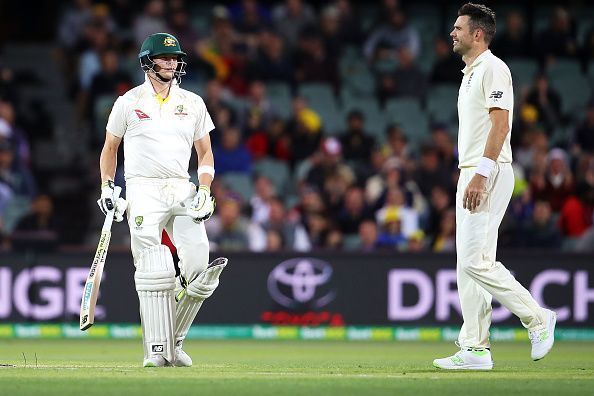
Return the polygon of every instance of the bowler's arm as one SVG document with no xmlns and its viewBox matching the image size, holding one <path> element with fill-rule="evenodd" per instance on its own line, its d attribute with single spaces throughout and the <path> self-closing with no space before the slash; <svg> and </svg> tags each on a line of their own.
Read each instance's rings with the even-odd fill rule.
<svg viewBox="0 0 594 396">
<path fill-rule="evenodd" d="M 117 162 L 117 155 L 119 146 L 121 142 L 122 138 L 116 136 L 106 131 L 106 137 L 104 145 L 101 152 L 100 159 L 100 167 L 101 183 L 106 182 L 109 180 L 113 181 L 115 177 L 116 168 Z"/>
<path fill-rule="evenodd" d="M 487 138 L 483 156 L 489 158 L 494 161 L 497 161 L 507 136 L 510 131 L 509 120 L 509 114 L 508 110 L 494 107 L 489 109 L 489 115 L 492 125 Z"/>
<path fill-rule="evenodd" d="M 194 141 L 194 146 L 197 154 L 199 167 L 206 167 L 210 168 L 214 170 L 214 158 L 211 146 L 210 135 L 206 134 L 205 136 L 199 139 Z M 207 172 L 199 173 L 199 184 L 208 186 L 209 188 L 213 180 L 213 175 Z"/>
</svg>

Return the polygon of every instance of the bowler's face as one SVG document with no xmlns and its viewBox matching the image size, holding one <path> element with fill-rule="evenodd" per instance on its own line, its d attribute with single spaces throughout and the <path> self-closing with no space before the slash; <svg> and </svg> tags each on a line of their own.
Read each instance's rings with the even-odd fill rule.
<svg viewBox="0 0 594 396">
<path fill-rule="evenodd" d="M 459 16 L 455 22 L 452 32 L 450 34 L 453 40 L 453 51 L 458 54 L 463 55 L 469 51 L 472 46 L 473 38 L 472 32 L 470 31 L 469 16 L 463 15 L 465 16 Z"/>
</svg>

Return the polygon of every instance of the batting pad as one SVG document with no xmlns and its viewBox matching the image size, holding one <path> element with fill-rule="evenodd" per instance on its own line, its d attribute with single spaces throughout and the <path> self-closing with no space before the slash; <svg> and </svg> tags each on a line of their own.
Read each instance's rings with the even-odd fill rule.
<svg viewBox="0 0 594 396">
<path fill-rule="evenodd" d="M 228 258 L 218 258 L 209 264 L 206 270 L 201 273 L 191 282 L 190 282 L 177 303 L 176 310 L 176 327 L 175 331 L 176 345 L 181 345 L 204 300 L 212 295 L 219 283 L 219 276 L 227 264 Z"/>
<path fill-rule="evenodd" d="M 171 363 L 174 358 L 174 329 L 175 307 L 174 289 L 175 285 L 175 271 L 172 257 L 168 248 L 162 244 L 142 250 L 135 273 L 135 282 L 140 304 L 140 312 L 143 337 L 144 355 L 145 359 L 153 355 L 161 355 Z"/>
</svg>

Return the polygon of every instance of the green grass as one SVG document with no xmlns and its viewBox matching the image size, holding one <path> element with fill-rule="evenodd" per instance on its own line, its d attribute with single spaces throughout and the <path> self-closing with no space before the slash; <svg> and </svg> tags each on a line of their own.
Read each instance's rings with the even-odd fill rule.
<svg viewBox="0 0 594 396">
<path fill-rule="evenodd" d="M 140 367 L 142 351 L 140 341 L 112 340 L 1 340 L 0 345 L 0 363 L 16 366 L 0 368 L 0 395 L 58 395 L 62 396 L 119 395 L 196 395 L 200 396 L 241 395 L 400 395 L 411 394 L 422 396 L 430 394 L 443 395 L 514 395 L 523 392 L 539 395 L 575 395 L 592 394 L 594 387 L 594 343 L 558 342 L 550 355 L 539 363 L 529 360 L 529 343 L 496 343 L 493 352 L 495 370 L 488 372 L 441 372 L 431 366 L 432 359 L 456 352 L 453 343 L 407 342 L 237 341 L 186 341 L 185 349 L 195 360 L 192 368 L 160 368 L 144 369 Z M 23 352 L 28 360 L 25 368 Z"/>
</svg>

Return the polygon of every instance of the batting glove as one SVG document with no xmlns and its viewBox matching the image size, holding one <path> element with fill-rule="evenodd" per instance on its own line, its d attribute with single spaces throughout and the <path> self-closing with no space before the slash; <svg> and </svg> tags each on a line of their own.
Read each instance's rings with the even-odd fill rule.
<svg viewBox="0 0 594 396">
<path fill-rule="evenodd" d="M 197 192 L 192 201 L 188 209 L 188 215 L 192 218 L 194 222 L 199 223 L 208 220 L 212 215 L 214 211 L 216 204 L 214 197 L 211 196 L 210 189 L 207 185 L 200 185 L 197 190 Z"/>
<path fill-rule="evenodd" d="M 123 220 L 126 209 L 128 204 L 126 200 L 120 197 L 115 200 L 114 197 L 114 191 L 115 185 L 113 181 L 109 180 L 102 183 L 101 188 L 101 196 L 97 202 L 100 209 L 105 215 L 109 212 L 115 209 L 114 218 L 115 222 L 120 222 Z"/>
</svg>

